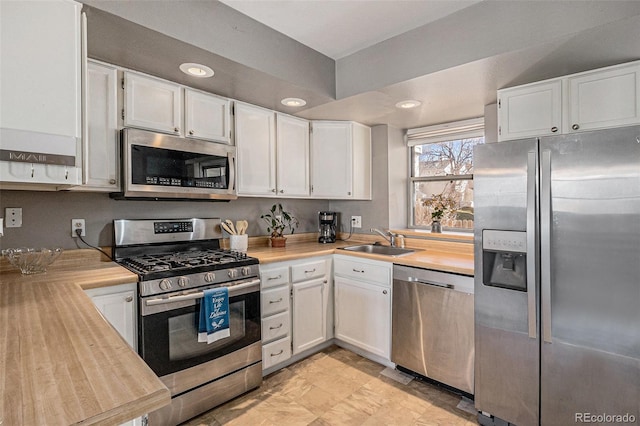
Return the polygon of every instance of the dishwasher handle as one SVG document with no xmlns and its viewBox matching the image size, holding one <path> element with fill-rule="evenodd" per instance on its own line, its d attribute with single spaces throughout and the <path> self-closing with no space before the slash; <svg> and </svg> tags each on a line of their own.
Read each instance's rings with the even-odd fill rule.
<svg viewBox="0 0 640 426">
<path fill-rule="evenodd" d="M 445 288 L 453 289 L 453 285 L 450 284 L 433 281 L 428 281 L 413 277 L 409 276 L 407 280 L 410 282 L 414 282 L 416 283 L 434 286 L 438 287 Z"/>
</svg>

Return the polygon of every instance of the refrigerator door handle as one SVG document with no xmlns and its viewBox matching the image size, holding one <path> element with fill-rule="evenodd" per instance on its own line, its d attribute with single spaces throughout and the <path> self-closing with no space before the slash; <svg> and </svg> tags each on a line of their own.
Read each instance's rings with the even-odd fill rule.
<svg viewBox="0 0 640 426">
<path fill-rule="evenodd" d="M 528 333 L 530 338 L 535 339 L 537 338 L 536 274 L 536 259 L 537 255 L 536 248 L 536 200 L 538 159 L 538 155 L 537 150 L 528 152 L 527 167 L 527 220 L 526 227 L 527 263 L 526 267 L 527 273 L 527 294 L 528 316 Z"/>
<path fill-rule="evenodd" d="M 551 154 L 550 150 L 542 150 L 542 158 L 540 184 L 540 234 L 540 239 L 541 261 L 540 265 L 541 275 L 541 304 L 542 326 L 543 341 L 546 343 L 552 343 L 551 320 L 551 222 Z"/>
</svg>

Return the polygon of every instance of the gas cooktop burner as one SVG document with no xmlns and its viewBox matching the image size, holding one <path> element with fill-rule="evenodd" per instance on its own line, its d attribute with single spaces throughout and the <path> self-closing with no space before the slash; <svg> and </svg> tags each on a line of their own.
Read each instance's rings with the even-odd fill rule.
<svg viewBox="0 0 640 426">
<path fill-rule="evenodd" d="M 191 273 L 191 270 L 206 267 L 210 269 L 220 269 L 224 267 L 241 266 L 251 259 L 244 253 L 221 249 L 210 249 L 208 250 L 189 251 L 164 254 L 150 254 L 121 259 L 120 263 L 142 276 L 158 272 L 169 272 L 177 274 Z"/>
</svg>

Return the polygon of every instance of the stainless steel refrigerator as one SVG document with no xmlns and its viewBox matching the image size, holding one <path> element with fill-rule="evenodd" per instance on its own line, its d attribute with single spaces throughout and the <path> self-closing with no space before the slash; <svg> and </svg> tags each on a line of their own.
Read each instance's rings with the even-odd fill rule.
<svg viewBox="0 0 640 426">
<path fill-rule="evenodd" d="M 474 152 L 475 260 L 475 403 L 482 424 L 504 424 L 500 420 L 522 426 L 534 425 L 609 424 L 640 424 L 640 127 L 627 127 L 578 134 L 478 145 Z"/>
</svg>

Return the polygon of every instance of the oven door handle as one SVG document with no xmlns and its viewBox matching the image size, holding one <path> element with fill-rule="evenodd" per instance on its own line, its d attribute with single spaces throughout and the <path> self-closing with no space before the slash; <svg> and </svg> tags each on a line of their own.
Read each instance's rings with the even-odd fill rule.
<svg viewBox="0 0 640 426">
<path fill-rule="evenodd" d="M 144 302 L 146 306 L 151 306 L 171 303 L 202 298 L 205 292 L 201 291 L 192 293 L 173 296 L 148 299 Z M 256 278 L 247 282 L 229 287 L 228 286 L 229 293 L 229 297 L 235 296 L 233 295 L 240 290 L 245 290 L 251 287 L 256 287 L 256 290 L 260 290 L 259 289 L 260 280 Z"/>
</svg>

